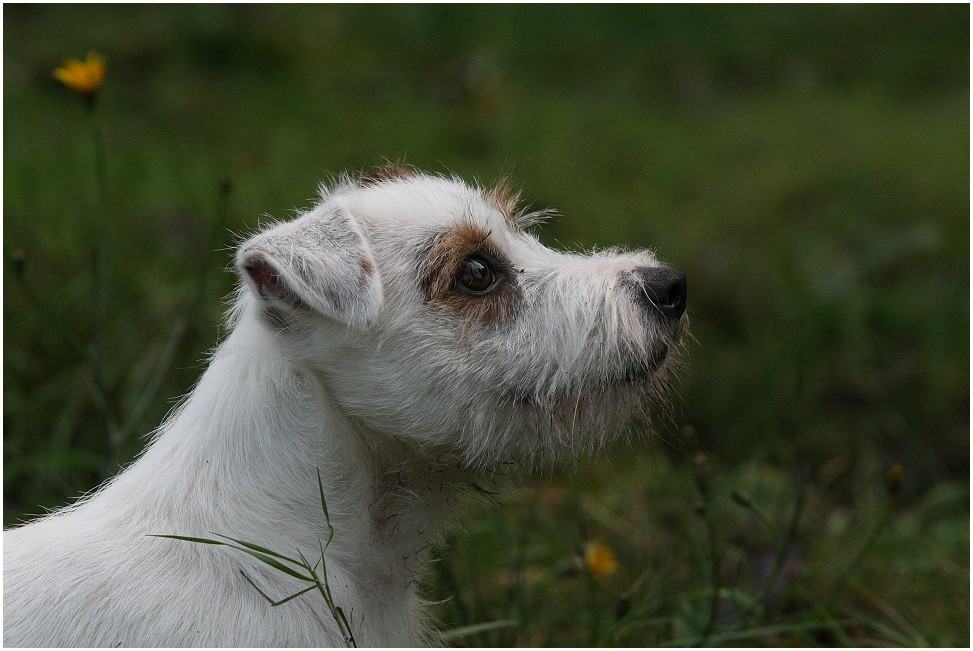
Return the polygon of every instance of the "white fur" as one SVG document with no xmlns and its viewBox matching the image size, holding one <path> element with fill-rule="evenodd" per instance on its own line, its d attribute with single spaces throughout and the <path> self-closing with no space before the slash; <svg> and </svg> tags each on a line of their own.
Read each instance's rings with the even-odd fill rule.
<svg viewBox="0 0 973 651">
<path fill-rule="evenodd" d="M 659 266 L 651 253 L 610 251 L 593 255 L 557 253 L 517 228 L 486 192 L 454 179 L 412 174 L 370 185 L 347 178 L 323 192 L 321 204 L 293 221 L 279 224 L 243 243 L 236 259 L 243 281 L 230 317 L 232 331 L 187 399 L 165 422 L 140 458 L 93 494 L 64 509 L 4 534 L 4 644 L 10 646 L 342 646 L 338 625 L 316 591 L 273 608 L 241 576 L 242 569 L 276 599 L 306 586 L 236 550 L 154 537 L 149 534 L 228 535 L 284 553 L 315 557 L 327 530 L 320 508 L 316 471 L 320 469 L 335 535 L 327 552 L 329 584 L 360 646 L 413 646 L 433 641 L 418 588 L 430 547 L 457 494 L 509 460 L 529 466 L 599 448 L 619 434 L 663 386 L 668 365 L 658 353 L 675 346 L 686 322 L 665 323 L 640 304 L 632 269 Z M 425 297 L 420 277 L 431 245 L 443 232 L 462 223 L 480 228 L 510 263 L 520 299 L 499 324 L 467 320 Z"/>
</svg>

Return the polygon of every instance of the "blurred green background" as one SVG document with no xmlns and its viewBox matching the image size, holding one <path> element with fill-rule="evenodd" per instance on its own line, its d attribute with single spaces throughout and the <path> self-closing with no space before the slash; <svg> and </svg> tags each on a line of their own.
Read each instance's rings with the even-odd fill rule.
<svg viewBox="0 0 973 651">
<path fill-rule="evenodd" d="M 535 208 L 554 206 L 563 214 L 540 233 L 554 247 L 647 246 L 689 275 L 692 330 L 672 415 L 656 424 L 657 435 L 594 461 L 502 491 L 503 509 L 474 505 L 440 553 L 428 592 L 456 644 L 969 644 L 969 6 L 876 6 L 4 6 L 4 523 L 9 525 L 87 492 L 138 453 L 150 431 L 201 373 L 234 280 L 228 266 L 236 236 L 308 205 L 327 175 L 401 158 L 420 168 L 491 182 L 509 173 Z M 104 136 L 108 187 L 106 356 L 100 387 L 88 353 L 97 327 L 91 283 L 99 215 L 91 126 L 82 100 L 51 78 L 53 67 L 92 48 L 108 56 L 108 74 L 94 116 Z M 578 550 L 599 539 L 617 554 L 620 568 L 605 580 L 586 571 Z M 905 469 L 901 488 L 886 473 L 895 463 Z M 113 441 L 106 440 L 106 418 L 121 426 Z M 733 491 L 762 503 L 759 514 Z"/>
</svg>

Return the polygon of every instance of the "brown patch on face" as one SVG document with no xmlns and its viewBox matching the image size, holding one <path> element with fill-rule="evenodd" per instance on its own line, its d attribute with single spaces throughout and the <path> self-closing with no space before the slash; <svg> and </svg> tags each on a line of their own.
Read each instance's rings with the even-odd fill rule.
<svg viewBox="0 0 973 651">
<path fill-rule="evenodd" d="M 389 161 L 382 165 L 376 167 L 363 175 L 359 180 L 360 184 L 365 187 L 391 181 L 407 179 L 418 175 L 417 172 L 400 161 Z"/>
<path fill-rule="evenodd" d="M 508 221 L 512 224 L 516 224 L 518 210 L 518 206 L 520 201 L 520 193 L 514 190 L 509 179 L 505 178 L 500 181 L 491 189 L 486 192 L 487 198 L 494 203 Z"/>
<path fill-rule="evenodd" d="M 498 325 L 510 318 L 519 303 L 521 293 L 516 281 L 516 275 L 509 261 L 489 240 L 489 233 L 477 226 L 467 223 L 453 227 L 438 236 L 430 248 L 420 273 L 420 281 L 427 303 L 459 317 L 465 321 L 492 326 Z M 473 294 L 463 288 L 458 280 L 464 265 L 473 257 L 490 269 L 495 280 L 491 288 L 482 293 Z"/>
</svg>

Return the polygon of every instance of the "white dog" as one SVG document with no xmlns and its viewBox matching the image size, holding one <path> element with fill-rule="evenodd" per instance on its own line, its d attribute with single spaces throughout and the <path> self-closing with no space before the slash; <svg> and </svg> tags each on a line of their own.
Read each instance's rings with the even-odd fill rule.
<svg viewBox="0 0 973 651">
<path fill-rule="evenodd" d="M 79 503 L 4 534 L 4 644 L 13 646 L 331 646 L 353 641 L 362 646 L 413 646 L 434 641 L 417 587 L 438 527 L 459 493 L 510 460 L 530 466 L 599 448 L 645 416 L 645 405 L 664 388 L 673 352 L 685 328 L 686 278 L 645 251 L 571 254 L 549 250 L 524 229 L 545 215 L 516 213 L 515 198 L 502 188 L 488 190 L 390 165 L 359 179 L 345 178 L 324 192 L 320 204 L 294 221 L 281 223 L 247 240 L 235 258 L 243 281 L 229 318 L 232 328 L 196 387 L 160 429 L 140 460 Z M 221 533 L 288 555 L 317 559 L 330 531 L 320 508 L 319 471 L 334 533 L 325 554 L 328 587 L 347 624 L 345 628 L 315 590 L 273 608 L 249 581 L 277 600 L 309 585 L 231 548 L 153 537 L 160 533 L 211 538 Z"/>
</svg>

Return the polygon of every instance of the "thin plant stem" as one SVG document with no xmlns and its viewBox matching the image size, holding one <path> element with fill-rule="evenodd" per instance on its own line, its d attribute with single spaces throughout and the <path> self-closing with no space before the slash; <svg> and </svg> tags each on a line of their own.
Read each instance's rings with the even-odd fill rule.
<svg viewBox="0 0 973 651">
<path fill-rule="evenodd" d="M 708 541 L 709 564 L 712 595 L 710 601 L 707 622 L 699 646 L 706 646 L 709 640 L 715 631 L 719 604 L 721 583 L 720 555 L 712 512 L 711 471 L 708 458 L 706 454 L 699 451 L 693 460 L 693 477 L 702 500 L 699 514 L 703 519 Z"/>
<path fill-rule="evenodd" d="M 703 514 L 708 540 L 708 546 L 710 561 L 712 596 L 710 600 L 708 618 L 700 646 L 707 646 L 715 630 L 719 604 L 721 583 L 720 560 L 719 551 L 713 519 L 711 505 L 706 503 Z"/>
<path fill-rule="evenodd" d="M 751 604 L 739 615 L 740 619 L 744 619 L 751 615 L 757 608 L 765 604 L 780 574 L 787 556 L 796 538 L 805 500 L 806 492 L 803 485 L 799 488 L 797 499 L 786 531 L 782 539 L 779 535 L 769 515 L 757 504 L 742 492 L 734 491 L 733 498 L 735 502 L 745 508 L 757 518 L 767 529 L 773 538 L 775 550 L 774 564 L 758 596 L 754 598 Z"/>
<path fill-rule="evenodd" d="M 508 595 L 508 603 L 513 604 L 515 609 L 514 613 L 519 615 L 519 622 L 520 630 L 526 632 L 529 626 L 529 616 L 528 599 L 525 572 L 527 549 L 529 540 L 532 533 L 536 528 L 537 512 L 537 506 L 539 502 L 539 488 L 534 488 L 535 496 L 530 502 L 531 506 L 528 512 L 528 519 L 520 528 L 520 533 L 517 537 L 514 549 L 513 563 L 511 568 L 513 579 Z"/>
<path fill-rule="evenodd" d="M 95 183 L 97 208 L 96 215 L 96 245 L 94 253 L 92 281 L 93 307 L 93 330 L 91 348 L 91 359 L 92 373 L 98 406 L 101 412 L 107 440 L 106 472 L 117 463 L 121 442 L 118 429 L 111 415 L 107 384 L 104 371 L 104 341 L 109 289 L 108 244 L 107 157 L 103 134 L 97 117 L 95 97 L 91 96 L 87 102 L 88 119 L 93 143 Z"/>
<path fill-rule="evenodd" d="M 890 517 L 894 500 L 890 495 L 886 500 L 881 514 L 869 534 L 865 542 L 839 579 L 833 590 L 829 601 L 834 604 L 844 593 L 847 589 L 851 579 L 858 568 L 879 537 Z"/>
</svg>

